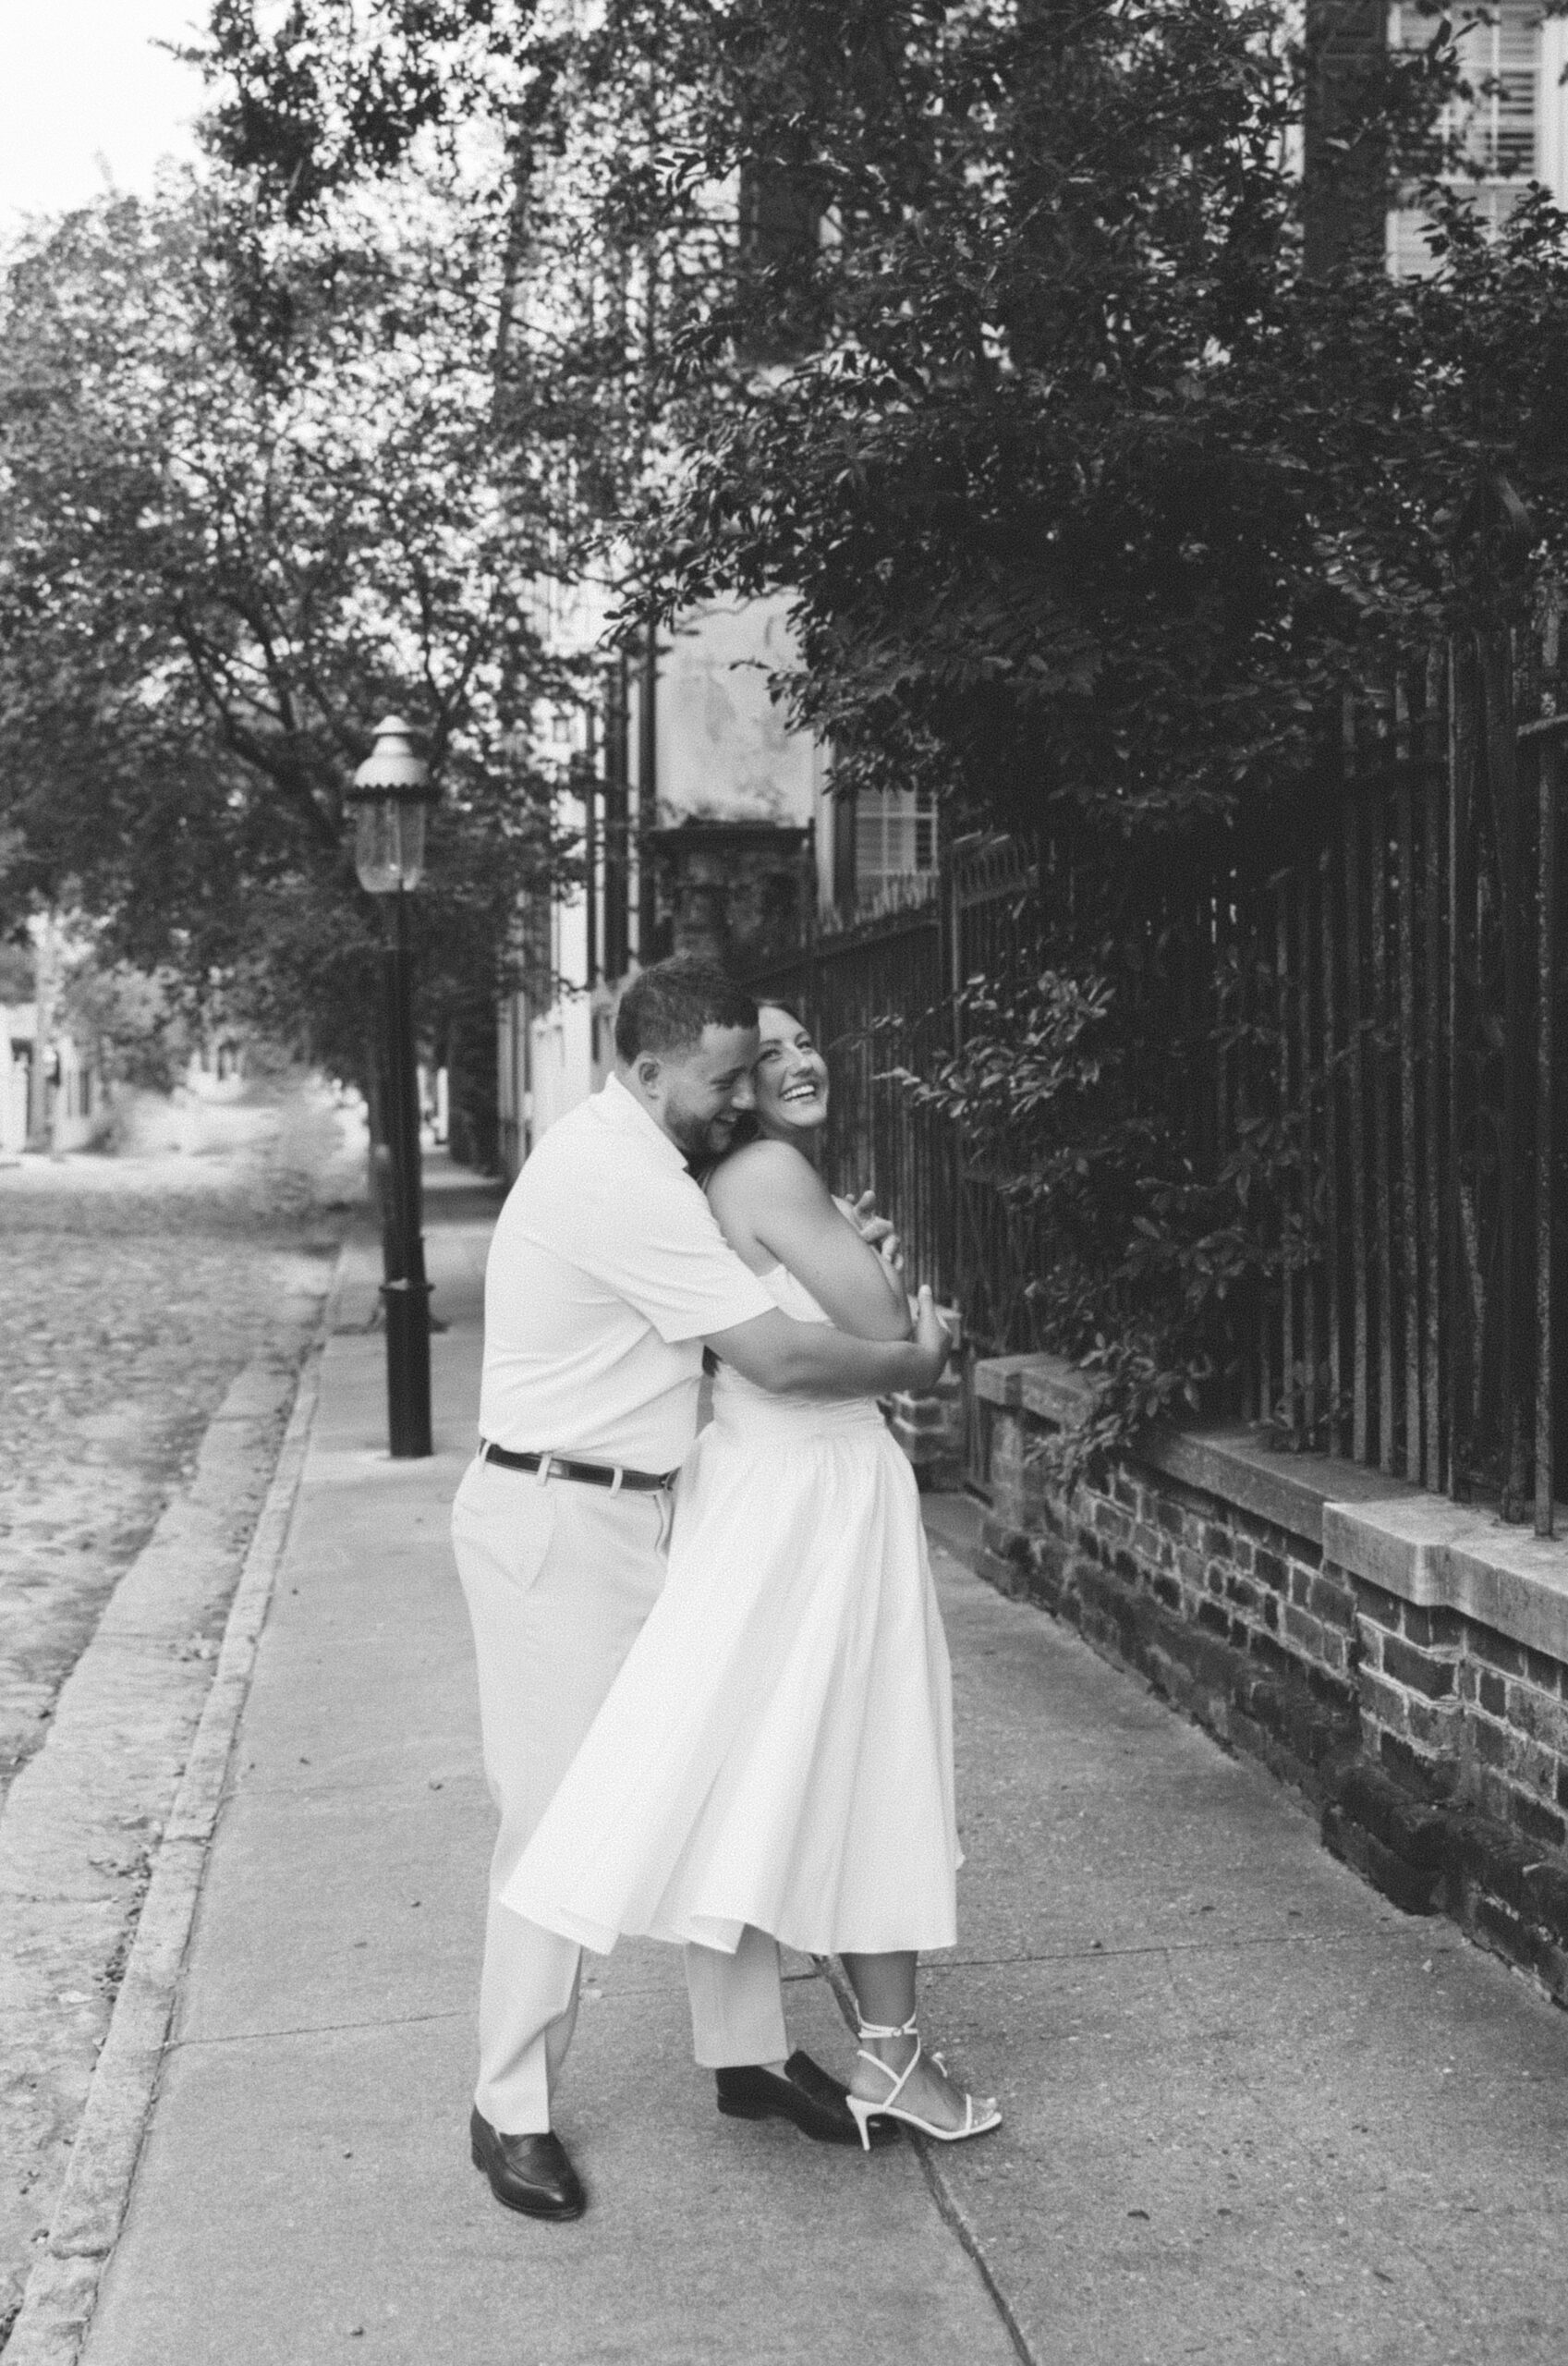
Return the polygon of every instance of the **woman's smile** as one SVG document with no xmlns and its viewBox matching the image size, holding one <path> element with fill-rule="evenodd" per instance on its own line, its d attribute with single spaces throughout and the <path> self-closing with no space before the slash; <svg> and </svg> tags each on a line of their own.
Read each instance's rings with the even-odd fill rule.
<svg viewBox="0 0 1568 2366">
<path fill-rule="evenodd" d="M 758 1113 L 763 1132 L 785 1137 L 822 1127 L 827 1116 L 828 1079 L 826 1065 L 806 1029 L 790 1012 L 775 1006 L 763 1006 L 760 1013 L 760 1053 L 752 1075 Z"/>
</svg>

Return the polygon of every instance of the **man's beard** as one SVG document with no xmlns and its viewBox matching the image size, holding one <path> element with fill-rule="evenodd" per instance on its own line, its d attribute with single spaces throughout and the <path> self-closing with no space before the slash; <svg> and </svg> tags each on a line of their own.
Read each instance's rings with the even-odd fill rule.
<svg viewBox="0 0 1568 2366">
<path fill-rule="evenodd" d="M 731 1145 L 735 1123 L 735 1116 L 731 1113 L 710 1120 L 671 1113 L 667 1119 L 668 1129 L 687 1161 L 695 1166 L 709 1164 L 723 1156 Z"/>
</svg>

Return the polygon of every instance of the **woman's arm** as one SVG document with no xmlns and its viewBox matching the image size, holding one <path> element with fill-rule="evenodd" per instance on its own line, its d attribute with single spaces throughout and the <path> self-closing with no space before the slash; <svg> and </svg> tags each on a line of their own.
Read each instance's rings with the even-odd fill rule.
<svg viewBox="0 0 1568 2366">
<path fill-rule="evenodd" d="M 733 1246 L 753 1264 L 758 1248 L 782 1263 L 806 1287 L 838 1329 L 867 1341 L 901 1341 L 910 1338 L 912 1328 L 907 1299 L 900 1280 L 839 1211 L 810 1163 L 786 1143 L 762 1140 L 734 1153 L 716 1172 L 708 1189 L 716 1217 Z"/>
<path fill-rule="evenodd" d="M 904 1275 L 901 1244 L 891 1222 L 868 1211 L 874 1206 L 874 1195 L 868 1189 L 853 1203 L 838 1193 L 832 1195 L 833 1204 L 865 1244 L 875 1250 L 889 1290 L 900 1306 L 908 1303 Z"/>
</svg>

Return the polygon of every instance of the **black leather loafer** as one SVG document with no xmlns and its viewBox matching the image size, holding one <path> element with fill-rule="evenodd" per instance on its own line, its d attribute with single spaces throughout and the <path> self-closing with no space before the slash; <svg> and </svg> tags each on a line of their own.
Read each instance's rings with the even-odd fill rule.
<svg viewBox="0 0 1568 2366">
<path fill-rule="evenodd" d="M 493 2128 L 475 2108 L 470 2118 L 471 2156 L 475 2166 L 486 2174 L 493 2195 L 505 2207 L 527 2215 L 553 2220 L 571 2220 L 584 2214 L 587 2196 L 562 2142 L 553 2132 L 504 2135 Z"/>
<path fill-rule="evenodd" d="M 720 2068 L 716 2073 L 718 2109 L 723 2115 L 750 2119 L 784 2116 L 813 2140 L 859 2146 L 859 2134 L 847 2104 L 845 2087 L 820 2067 L 810 2056 L 798 2049 L 785 2063 L 784 2076 L 752 2066 Z M 872 2146 L 898 2140 L 897 2123 L 875 2118 L 869 2124 Z"/>
</svg>

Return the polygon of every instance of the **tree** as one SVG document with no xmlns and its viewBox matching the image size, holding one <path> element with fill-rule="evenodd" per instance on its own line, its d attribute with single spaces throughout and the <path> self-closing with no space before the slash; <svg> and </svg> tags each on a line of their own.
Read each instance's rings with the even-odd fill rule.
<svg viewBox="0 0 1568 2366">
<path fill-rule="evenodd" d="M 717 591 L 788 584 L 796 593 L 804 657 L 788 689 L 799 715 L 833 742 L 841 783 L 931 787 L 963 816 L 1017 824 L 1071 812 L 1120 836 L 1233 819 L 1246 801 L 1288 807 L 1319 761 L 1319 715 L 1376 639 L 1419 638 L 1477 598 L 1443 528 L 1467 506 L 1480 465 L 1507 475 L 1534 516 L 1541 552 L 1562 545 L 1563 221 L 1538 200 L 1490 247 L 1453 201 L 1437 200 L 1442 272 L 1402 286 L 1355 255 L 1315 281 L 1302 274 L 1302 186 L 1290 160 L 1307 67 L 1281 8 L 1223 1 L 954 9 L 920 0 L 840 9 L 800 1 L 717 14 L 711 107 L 667 161 L 666 182 L 746 163 L 790 175 L 834 234 L 714 288 L 687 282 L 667 338 L 684 471 L 649 507 L 646 595 L 668 609 Z M 1432 160 L 1432 110 L 1455 87 L 1449 24 L 1433 16 L 1430 48 L 1385 60 L 1373 89 L 1384 157 Z M 797 326 L 794 362 L 766 372 L 745 366 L 760 324 L 786 311 Z"/>
<path fill-rule="evenodd" d="M 430 885 L 418 903 L 427 1025 L 495 991 L 519 894 L 559 872 L 555 774 L 537 760 L 531 726 L 541 701 L 576 697 L 571 660 L 545 646 L 541 594 L 567 551 L 557 484 L 522 438 L 497 433 L 494 372 L 501 268 L 481 226 L 424 188 L 301 230 L 256 230 L 237 190 L 219 175 L 207 189 L 174 184 L 152 203 L 112 198 L 27 238 L 6 273 L 0 383 L 0 778 L 6 824 L 19 842 L 5 880 L 9 910 L 70 891 L 108 926 L 112 950 L 148 968 L 172 962 L 200 986 L 212 980 L 317 1058 L 373 1084 L 375 924 L 345 847 L 341 791 L 382 713 L 398 708 L 424 727 L 444 800 L 433 822 Z"/>
<path fill-rule="evenodd" d="M 1552 538 L 1560 529 L 1562 222 L 1538 201 L 1494 250 L 1440 202 L 1445 273 L 1411 287 L 1386 278 L 1377 224 L 1392 177 L 1444 164 L 1438 110 L 1464 90 L 1453 18 L 1431 6 L 1425 39 L 1386 55 L 1359 0 L 1326 0 L 1301 18 L 1276 0 L 614 0 L 567 34 L 513 0 L 432 8 L 393 0 L 350 14 L 301 0 L 268 32 L 243 0 L 224 0 L 205 55 L 218 84 L 214 138 L 289 214 L 362 179 L 390 187 L 428 141 L 456 153 L 477 123 L 494 133 L 494 172 L 515 191 L 513 264 L 578 328 L 619 268 L 622 306 L 599 321 L 608 374 L 635 384 L 608 513 L 637 536 L 626 628 L 719 592 L 792 590 L 803 662 L 781 689 L 833 750 L 840 785 L 931 787 L 959 815 L 1016 823 L 1067 806 L 1117 831 L 1190 825 L 1299 788 L 1319 759 L 1312 711 L 1364 660 L 1367 635 L 1420 631 L 1469 599 L 1441 530 L 1474 493 L 1479 440 Z M 597 278 L 575 288 L 533 189 L 570 189 L 570 246 L 597 257 Z M 1318 237 L 1331 266 L 1303 276 L 1303 224 L 1359 205 L 1372 237 Z M 1315 173 L 1306 204 L 1294 145 L 1309 113 Z M 627 274 L 642 268 L 647 303 L 626 313 Z"/>
</svg>

